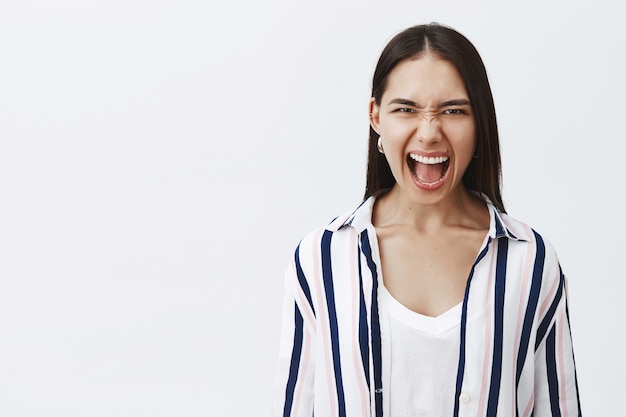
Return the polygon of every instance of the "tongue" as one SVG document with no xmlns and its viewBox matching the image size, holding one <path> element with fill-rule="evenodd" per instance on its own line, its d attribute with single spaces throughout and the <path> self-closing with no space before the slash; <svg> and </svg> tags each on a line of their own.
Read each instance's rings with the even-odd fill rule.
<svg viewBox="0 0 626 417">
<path fill-rule="evenodd" d="M 415 174 L 419 181 L 426 183 L 431 183 L 435 182 L 441 178 L 443 174 L 443 164 L 425 164 L 417 162 L 415 170 Z"/>
</svg>

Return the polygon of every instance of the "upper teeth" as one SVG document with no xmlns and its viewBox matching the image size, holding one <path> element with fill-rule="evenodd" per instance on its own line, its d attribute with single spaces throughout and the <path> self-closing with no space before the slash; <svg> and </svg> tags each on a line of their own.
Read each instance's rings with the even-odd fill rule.
<svg viewBox="0 0 626 417">
<path fill-rule="evenodd" d="M 447 156 L 427 157 L 412 153 L 411 152 L 410 156 L 412 159 L 418 162 L 425 164 L 439 164 L 444 162 L 448 160 L 450 158 Z"/>
</svg>

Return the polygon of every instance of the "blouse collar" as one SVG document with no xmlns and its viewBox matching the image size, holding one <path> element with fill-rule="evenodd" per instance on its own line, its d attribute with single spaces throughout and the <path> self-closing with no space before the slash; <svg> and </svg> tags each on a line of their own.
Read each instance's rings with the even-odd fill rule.
<svg viewBox="0 0 626 417">
<path fill-rule="evenodd" d="M 497 209 L 487 197 L 483 195 L 485 201 L 489 210 L 490 218 L 490 225 L 489 236 L 493 238 L 506 238 L 517 241 L 531 241 L 530 237 L 528 227 L 510 217 Z M 376 198 L 374 195 L 365 200 L 353 211 L 336 218 L 326 227 L 328 231 L 335 232 L 346 227 L 352 227 L 360 234 L 369 227 L 373 227 L 372 222 L 373 209 Z"/>
</svg>

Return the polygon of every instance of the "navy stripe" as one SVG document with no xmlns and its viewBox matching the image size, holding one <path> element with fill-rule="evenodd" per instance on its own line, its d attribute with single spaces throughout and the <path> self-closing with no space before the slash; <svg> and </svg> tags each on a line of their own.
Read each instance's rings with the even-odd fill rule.
<svg viewBox="0 0 626 417">
<path fill-rule="evenodd" d="M 369 350 L 369 335 L 367 315 L 363 285 L 363 281 L 361 269 L 361 257 L 359 252 L 358 259 L 359 283 L 359 344 L 363 369 L 369 392 L 370 386 Z"/>
<path fill-rule="evenodd" d="M 305 295 L 313 312 L 315 317 L 315 310 L 313 305 L 312 298 L 309 286 L 306 279 L 301 266 L 299 252 L 300 248 L 299 244 L 296 249 L 295 256 L 295 264 L 297 277 L 301 288 Z"/>
<path fill-rule="evenodd" d="M 459 417 L 459 400 L 464 376 L 465 352 L 467 317 L 467 311 L 470 285 L 474 272 L 476 266 L 488 251 L 488 248 L 493 239 L 490 236 L 487 243 L 478 256 L 472 267 L 467 281 L 462 308 L 461 324 L 460 329 L 460 349 L 456 385 L 454 409 L 454 417 Z"/>
<path fill-rule="evenodd" d="M 556 324 L 550 331 L 546 340 L 546 361 L 548 385 L 552 417 L 559 417 L 561 416 L 559 404 L 558 383 L 556 357 Z"/>
<path fill-rule="evenodd" d="M 505 288 L 506 271 L 508 248 L 508 240 L 504 239 L 499 239 L 497 256 L 495 286 L 494 313 L 494 341 L 492 359 L 492 368 L 487 410 L 486 417 L 496 417 L 502 376 L 502 361 L 503 343 Z"/>
<path fill-rule="evenodd" d="M 543 271 L 545 256 L 545 247 L 542 237 L 533 231 L 536 242 L 537 251 L 533 268 L 531 286 L 520 338 L 520 343 L 517 360 L 516 371 L 516 389 L 519 388 L 519 382 L 525 361 L 531 337 L 534 318 L 539 300 L 539 296 L 542 282 Z"/>
<path fill-rule="evenodd" d="M 535 344 L 535 350 L 537 350 L 541 342 L 545 336 L 556 312 L 558 305 L 561 300 L 563 294 L 564 278 L 562 273 L 559 280 L 559 286 L 556 293 L 554 298 L 545 316 L 538 327 L 536 339 Z"/>
<path fill-rule="evenodd" d="M 332 232 L 326 230 L 322 236 L 321 247 L 321 254 L 322 272 L 329 318 L 332 353 L 339 410 L 339 417 L 346 417 L 345 400 L 343 386 L 339 345 L 338 323 L 336 311 L 332 270 L 331 255 L 331 246 Z"/>
<path fill-rule="evenodd" d="M 512 233 L 503 223 L 501 217 L 501 213 L 496 211 L 494 215 L 495 221 L 495 238 L 505 237 L 509 237 L 515 240 L 520 240 L 517 236 Z"/>
<path fill-rule="evenodd" d="M 506 236 L 506 231 L 505 233 L 504 227 L 501 222 L 498 215 L 495 215 L 495 237 L 497 238 Z"/>
<path fill-rule="evenodd" d="M 578 417 L 582 416 L 582 413 L 579 393 L 576 368 L 574 352 L 573 351 L 573 342 L 572 345 L 572 359 L 574 367 L 574 379 L 576 390 L 577 403 L 578 411 Z M 565 294 L 566 298 L 565 303 L 565 312 L 567 319 L 568 329 L 570 336 L 570 340 L 572 339 L 571 326 L 570 322 L 569 309 L 567 297 L 567 290 L 565 287 Z M 561 269 L 559 264 L 560 273 L 564 276 Z M 565 282 L 565 276 L 564 279 Z"/>
<path fill-rule="evenodd" d="M 294 395 L 298 374 L 302 348 L 303 336 L 303 318 L 297 305 L 294 302 L 295 308 L 295 326 L 294 337 L 288 381 L 287 382 L 285 400 L 283 412 L 283 416 L 286 417 L 291 416 Z"/>
<path fill-rule="evenodd" d="M 375 417 L 382 417 L 383 413 L 382 368 L 381 338 L 378 305 L 378 277 L 376 264 L 374 262 L 368 236 L 367 229 L 362 233 L 361 242 L 363 250 L 373 280 L 372 291 L 371 323 L 372 341 L 372 357 L 374 366 L 375 404 Z"/>
</svg>

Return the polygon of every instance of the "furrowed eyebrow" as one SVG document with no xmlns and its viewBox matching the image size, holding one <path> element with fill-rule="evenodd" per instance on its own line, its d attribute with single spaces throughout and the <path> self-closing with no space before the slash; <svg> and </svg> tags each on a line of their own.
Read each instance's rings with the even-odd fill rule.
<svg viewBox="0 0 626 417">
<path fill-rule="evenodd" d="M 468 99 L 452 99 L 454 100 L 449 100 L 441 103 L 437 105 L 437 108 L 440 108 L 452 106 L 467 106 L 471 104 Z M 395 104 L 411 106 L 417 108 L 422 108 L 425 107 L 420 104 L 408 99 L 400 98 L 395 98 L 389 102 L 389 105 Z"/>
<path fill-rule="evenodd" d="M 470 101 L 466 99 L 457 99 L 453 100 L 450 100 L 439 104 L 438 107 L 439 108 L 453 106 L 468 106 L 470 105 Z"/>
<path fill-rule="evenodd" d="M 389 105 L 394 104 L 406 105 L 418 108 L 423 107 L 417 103 L 411 100 L 402 98 L 395 98 L 388 103 L 391 104 Z"/>
</svg>

